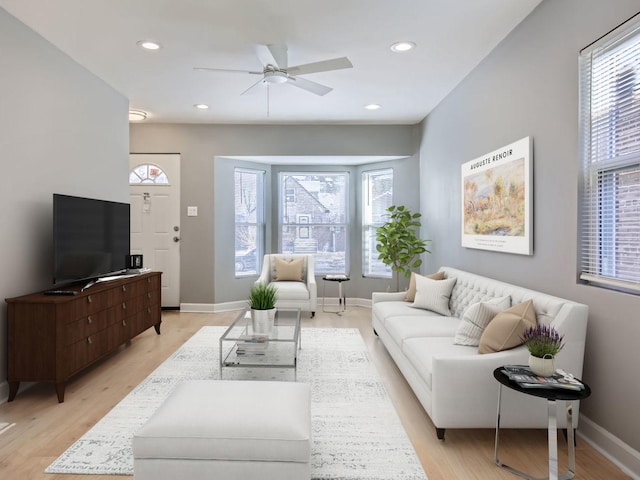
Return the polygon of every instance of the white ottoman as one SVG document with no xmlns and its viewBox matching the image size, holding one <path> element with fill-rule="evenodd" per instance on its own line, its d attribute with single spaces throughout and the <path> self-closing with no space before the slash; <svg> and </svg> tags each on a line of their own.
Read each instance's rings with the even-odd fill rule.
<svg viewBox="0 0 640 480">
<path fill-rule="evenodd" d="M 310 479 L 311 424 L 310 417 L 310 391 L 308 384 L 289 382 L 236 381 L 195 380 L 182 382 L 133 437 L 134 474 L 135 480 L 191 479 L 242 480 L 287 480 Z"/>
</svg>

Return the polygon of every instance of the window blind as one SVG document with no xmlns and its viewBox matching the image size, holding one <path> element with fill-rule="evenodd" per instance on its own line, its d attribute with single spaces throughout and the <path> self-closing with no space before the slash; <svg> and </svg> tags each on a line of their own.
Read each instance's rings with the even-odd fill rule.
<svg viewBox="0 0 640 480">
<path fill-rule="evenodd" d="M 634 18 L 582 51 L 580 57 L 580 136 L 583 165 L 583 178 L 581 208 L 581 236 L 580 240 L 581 280 L 612 288 L 631 290 L 640 293 L 640 18 Z"/>
</svg>

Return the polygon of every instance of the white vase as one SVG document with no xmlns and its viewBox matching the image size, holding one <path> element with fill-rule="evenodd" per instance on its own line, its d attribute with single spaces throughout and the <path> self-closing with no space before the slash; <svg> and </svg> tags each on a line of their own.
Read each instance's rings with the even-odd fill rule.
<svg viewBox="0 0 640 480">
<path fill-rule="evenodd" d="M 554 374 L 556 370 L 555 365 L 555 357 L 550 355 L 545 355 L 545 358 L 536 357 L 530 354 L 529 359 L 529 367 L 535 374 L 546 377 L 550 376 Z"/>
<path fill-rule="evenodd" d="M 274 324 L 276 309 L 274 308 L 267 310 L 257 310 L 253 309 L 251 310 L 252 326 L 254 334 L 262 334 L 266 335 L 270 334 Z"/>
</svg>

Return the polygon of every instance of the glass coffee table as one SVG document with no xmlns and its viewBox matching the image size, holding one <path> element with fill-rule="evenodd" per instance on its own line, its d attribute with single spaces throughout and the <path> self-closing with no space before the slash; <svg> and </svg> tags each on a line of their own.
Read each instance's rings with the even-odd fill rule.
<svg viewBox="0 0 640 480">
<path fill-rule="evenodd" d="M 220 364 L 220 376 L 222 380 L 224 370 L 228 368 L 281 368 L 293 370 L 295 381 L 297 372 L 297 357 L 298 351 L 301 347 L 300 326 L 300 309 L 277 309 L 274 326 L 269 334 L 256 334 L 253 330 L 250 310 L 244 309 L 219 339 Z"/>
</svg>

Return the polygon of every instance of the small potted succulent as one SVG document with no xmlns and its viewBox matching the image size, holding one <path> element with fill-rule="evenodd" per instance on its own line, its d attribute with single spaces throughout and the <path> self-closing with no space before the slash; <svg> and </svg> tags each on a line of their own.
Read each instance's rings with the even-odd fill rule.
<svg viewBox="0 0 640 480">
<path fill-rule="evenodd" d="M 248 301 L 251 312 L 252 324 L 254 333 L 259 334 L 269 334 L 274 323 L 276 310 L 275 306 L 277 298 L 277 291 L 273 284 L 256 283 L 251 289 Z"/>
<path fill-rule="evenodd" d="M 523 334 L 522 339 L 530 354 L 529 359 L 529 366 L 534 373 L 543 376 L 550 376 L 554 374 L 556 370 L 555 365 L 555 356 L 564 346 L 563 340 L 564 336 L 559 334 L 553 327 L 544 325 L 536 325 L 538 326 L 528 328 Z"/>
</svg>

